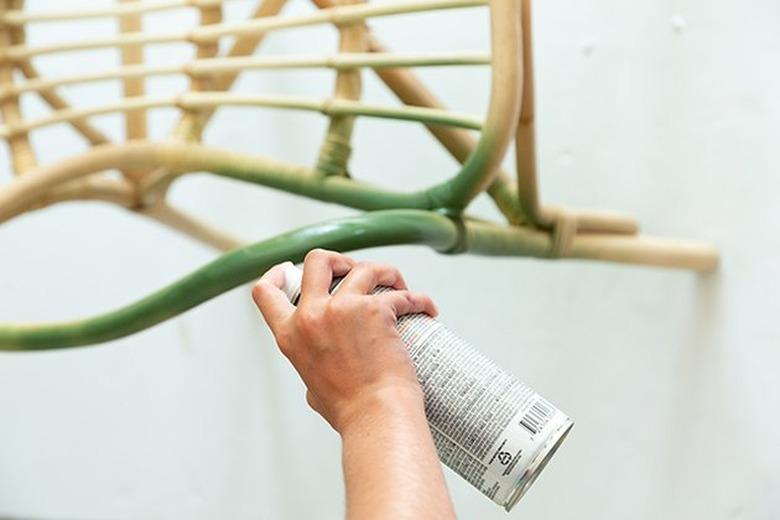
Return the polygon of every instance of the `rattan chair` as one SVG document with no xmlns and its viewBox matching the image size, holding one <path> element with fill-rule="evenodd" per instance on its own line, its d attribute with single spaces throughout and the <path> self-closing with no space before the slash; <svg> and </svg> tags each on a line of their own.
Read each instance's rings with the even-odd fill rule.
<svg viewBox="0 0 780 520">
<path fill-rule="evenodd" d="M 323 247 L 344 251 L 389 244 L 425 244 L 441 252 L 601 260 L 707 271 L 717 266 L 717 252 L 707 244 L 638 236 L 635 221 L 617 213 L 548 207 L 538 200 L 534 136 L 534 103 L 529 0 L 405 0 L 373 4 L 317 0 L 310 14 L 295 16 L 280 14 L 285 0 L 260 1 L 249 20 L 224 24 L 222 0 L 164 0 L 124 1 L 104 7 L 69 10 L 65 1 L 58 12 L 27 12 L 21 0 L 0 1 L 0 100 L 3 120 L 0 135 L 9 145 L 15 178 L 0 188 L 0 222 L 62 201 L 97 200 L 119 205 L 172 227 L 227 253 L 194 273 L 130 306 L 77 322 L 28 325 L 0 324 L 0 349 L 21 350 L 57 348 L 103 342 L 152 326 L 257 276 L 273 264 L 286 260 L 300 261 L 309 249 Z M 362 210 L 358 216 L 308 226 L 247 246 L 167 203 L 166 191 L 180 176 L 203 171 Z M 401 192 L 359 181 L 360 173 L 349 170 L 353 124 L 357 117 L 386 118 L 422 123 L 462 166 L 445 181 L 415 192 Z M 330 121 L 316 164 L 296 164 L 202 144 L 203 129 L 217 109 L 227 106 L 263 107 L 320 112 Z M 366 27 L 366 19 L 409 13 L 480 6 L 490 11 L 491 52 L 394 54 Z M 432 66 L 491 66 L 489 110 L 483 117 L 448 111 L 411 69 Z M 332 98 L 312 99 L 285 95 L 231 93 L 231 86 L 242 71 L 262 69 L 324 68 L 337 70 Z M 340 33 L 339 48 L 329 55 L 267 56 L 254 53 L 269 31 L 331 23 Z M 24 31 L 30 24 L 115 16 L 122 32 L 111 38 L 74 40 L 51 45 L 28 45 Z M 42 76 L 35 64 L 36 56 L 68 52 L 77 61 L 80 52 L 100 48 L 120 48 L 122 61 L 111 70 L 54 77 Z M 70 125 L 89 144 L 84 151 L 54 164 L 39 165 L 30 138 L 32 131 L 52 125 Z M 59 86 L 118 81 L 124 92 L 120 102 L 103 106 L 71 106 L 57 92 Z M 197 10 L 201 24 L 191 30 L 157 34 L 142 31 L 145 13 L 175 9 Z M 195 57 L 188 63 L 169 66 L 145 65 L 143 49 L 152 53 L 156 44 L 185 41 L 193 45 Z M 361 75 L 366 68 L 374 71 L 401 101 L 396 107 L 361 102 Z M 147 112 L 162 107 L 177 107 L 181 114 L 169 139 L 153 141 L 147 137 Z M 469 218 L 465 212 L 471 200 L 485 190 L 507 220 L 502 223 Z M 113 143 L 89 121 L 92 116 L 111 113 L 123 114 L 127 141 Z M 148 77 L 188 76 L 190 88 L 172 97 L 147 92 Z M 52 109 L 49 116 L 27 119 L 20 108 L 20 96 L 37 95 Z M 501 171 L 500 165 L 513 139 L 516 151 L 516 175 Z M 219 55 L 219 41 L 232 37 L 232 46 L 227 54 Z M 121 177 L 105 173 L 119 169 Z"/>
</svg>

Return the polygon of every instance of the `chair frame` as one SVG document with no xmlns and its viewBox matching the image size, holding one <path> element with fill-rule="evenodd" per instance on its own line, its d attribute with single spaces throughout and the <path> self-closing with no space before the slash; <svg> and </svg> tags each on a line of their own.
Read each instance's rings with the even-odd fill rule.
<svg viewBox="0 0 780 520">
<path fill-rule="evenodd" d="M 222 23 L 222 0 L 122 0 L 114 6 L 47 13 L 27 13 L 21 0 L 0 0 L 0 135 L 8 142 L 16 178 L 0 188 L 0 224 L 24 213 L 65 201 L 97 200 L 115 204 L 162 223 L 227 253 L 201 269 L 129 306 L 84 320 L 46 324 L 0 324 L 0 350 L 50 349 L 101 343 L 147 328 L 256 277 L 272 265 L 287 260 L 300 261 L 309 249 L 323 247 L 344 251 L 390 244 L 423 244 L 441 252 L 597 260 L 708 271 L 717 267 L 718 251 L 705 243 L 640 236 L 634 220 L 618 213 L 550 207 L 539 201 L 535 147 L 534 92 L 530 0 L 405 0 L 370 5 L 349 0 L 313 0 L 318 9 L 307 15 L 281 16 L 285 0 L 259 1 L 252 18 L 244 22 Z M 168 204 L 165 195 L 172 182 L 186 174 L 203 171 L 365 211 L 357 216 L 316 224 L 248 245 Z M 454 176 L 421 191 L 403 193 L 357 181 L 349 168 L 353 127 L 356 117 L 387 118 L 421 122 L 462 166 Z M 246 106 L 318 111 L 330 120 L 316 165 L 306 166 L 204 145 L 200 142 L 204 128 L 218 107 Z M 491 53 L 392 54 L 364 23 L 372 17 L 489 5 L 491 30 Z M 411 70 L 415 66 L 491 65 L 490 101 L 484 121 L 472 115 L 449 111 Z M 337 70 L 332 98 L 321 100 L 289 96 L 230 93 L 230 88 L 242 70 L 323 67 Z M 260 57 L 252 54 L 271 30 L 331 23 L 339 30 L 339 53 L 329 56 Z M 116 16 L 121 32 L 116 37 L 40 46 L 25 44 L 25 24 Z M 105 47 L 121 48 L 122 65 L 114 70 L 54 78 L 43 78 L 31 61 L 35 56 Z M 67 123 L 90 143 L 87 151 L 53 164 L 38 165 L 29 137 L 35 129 Z M 87 108 L 72 108 L 56 91 L 62 85 L 121 80 L 125 97 L 116 104 Z M 145 12 L 192 7 L 200 12 L 200 25 L 193 30 L 166 34 L 143 33 L 141 20 Z M 150 66 L 143 64 L 143 46 L 180 41 L 192 42 L 197 58 L 181 66 Z M 398 107 L 361 103 L 361 70 L 372 69 L 404 105 Z M 161 107 L 178 107 L 182 113 L 169 139 L 158 143 L 147 138 L 147 111 Z M 190 78 L 190 90 L 173 97 L 147 96 L 144 79 L 164 75 L 184 75 Z M 91 115 L 124 113 L 127 142 L 113 143 L 88 121 Z M 471 201 L 485 190 L 508 222 L 502 224 L 469 217 L 464 213 Z M 22 118 L 19 96 L 37 93 L 53 109 L 50 115 L 34 121 Z M 499 167 L 513 139 L 516 152 L 516 180 Z M 218 42 L 228 35 L 236 38 L 226 56 L 218 56 Z M 120 170 L 121 178 L 106 176 L 107 170 Z M 20 83 L 13 79 L 17 70 L 27 79 Z"/>
</svg>

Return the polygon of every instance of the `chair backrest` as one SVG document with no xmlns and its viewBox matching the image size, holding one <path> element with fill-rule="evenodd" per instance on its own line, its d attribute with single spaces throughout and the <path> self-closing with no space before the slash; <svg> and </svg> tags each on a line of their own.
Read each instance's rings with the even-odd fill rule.
<svg viewBox="0 0 780 520">
<path fill-rule="evenodd" d="M 0 10 L 0 98 L 3 119 L 0 136 L 8 142 L 15 174 L 42 177 L 34 186 L 0 195 L 0 221 L 30 209 L 62 200 L 101 199 L 157 216 L 164 205 L 165 190 L 176 175 L 213 164 L 183 164 L 174 158 L 201 141 L 203 129 L 217 108 L 225 106 L 269 107 L 319 112 L 331 119 L 315 165 L 284 165 L 283 172 L 295 171 L 275 187 L 364 209 L 407 207 L 461 209 L 490 184 L 513 136 L 519 111 L 521 71 L 519 1 L 505 0 L 488 4 L 486 0 L 407 0 L 392 3 L 372 4 L 318 0 L 311 13 L 295 16 L 280 14 L 285 0 L 266 0 L 257 4 L 250 20 L 222 23 L 223 1 L 211 0 L 172 0 L 122 1 L 114 5 L 68 10 L 66 1 L 59 12 L 25 11 L 22 0 L 3 0 Z M 425 123 L 434 133 L 444 133 L 468 144 L 453 152 L 465 165 L 449 179 L 417 194 L 390 193 L 344 180 L 344 194 L 323 193 L 312 183 L 300 189 L 310 178 L 337 176 L 347 180 L 353 123 L 356 117 L 389 118 Z M 417 12 L 482 6 L 491 12 L 492 57 L 485 52 L 391 54 L 364 23 L 366 19 Z M 485 118 L 444 109 L 430 92 L 419 89 L 409 67 L 491 65 L 493 82 L 488 112 Z M 327 67 L 337 71 L 332 97 L 317 99 L 277 94 L 240 94 L 229 91 L 242 70 Z M 340 33 L 339 49 L 326 55 L 266 56 L 253 54 L 265 36 L 272 31 L 333 23 Z M 68 124 L 86 139 L 92 150 L 58 165 L 39 165 L 29 139 L 32 131 L 57 124 Z M 102 17 L 117 18 L 120 32 L 111 37 L 74 36 L 72 40 L 40 45 L 27 44 L 25 30 L 30 25 Z M 102 48 L 117 49 L 122 62 L 110 70 L 80 73 L 77 67 L 68 75 L 45 76 L 32 61 L 46 55 L 66 53 L 77 63 L 81 53 Z M 111 81 L 120 83 L 123 95 L 117 102 L 91 106 L 71 106 L 56 90 L 63 86 Z M 200 24 L 193 28 L 159 33 L 143 32 L 144 13 L 177 9 L 197 10 Z M 365 68 L 373 68 L 403 101 L 399 107 L 361 102 L 361 72 Z M 169 65 L 147 65 L 143 56 L 154 53 L 154 45 L 188 41 L 196 51 L 191 62 Z M 147 111 L 174 106 L 182 112 L 169 140 L 162 142 L 148 139 Z M 89 119 L 94 116 L 115 113 L 124 115 L 126 143 L 112 143 Z M 176 75 L 190 78 L 187 90 L 168 96 L 146 92 L 148 78 Z M 38 95 L 52 108 L 48 116 L 26 118 L 20 108 L 20 96 Z M 122 170 L 122 178 L 107 177 L 99 170 L 109 168 Z M 481 130 L 480 139 L 474 144 L 470 135 L 457 129 Z M 240 158 L 221 152 L 226 168 Z M 257 168 L 274 170 L 280 164 L 272 161 Z M 228 51 L 220 53 L 220 42 L 232 41 Z M 270 182 L 261 175 L 251 181 L 263 183 Z"/>
</svg>

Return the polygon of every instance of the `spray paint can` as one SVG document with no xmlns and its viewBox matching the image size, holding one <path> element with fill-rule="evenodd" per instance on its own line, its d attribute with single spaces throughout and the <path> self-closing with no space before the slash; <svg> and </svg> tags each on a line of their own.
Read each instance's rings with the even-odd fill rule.
<svg viewBox="0 0 780 520">
<path fill-rule="evenodd" d="M 397 319 L 397 329 L 408 350 L 424 394 L 426 416 L 441 461 L 488 497 L 508 511 L 517 503 L 538 476 L 573 426 L 572 420 L 542 397 L 467 344 L 437 320 L 425 314 L 410 314 Z M 297 304 L 300 294 L 302 270 L 290 264 L 285 271 L 286 282 L 283 290 L 293 304 Z M 330 292 L 337 290 L 341 279 L 335 279 Z M 375 293 L 393 290 L 386 287 L 378 287 Z"/>
</svg>

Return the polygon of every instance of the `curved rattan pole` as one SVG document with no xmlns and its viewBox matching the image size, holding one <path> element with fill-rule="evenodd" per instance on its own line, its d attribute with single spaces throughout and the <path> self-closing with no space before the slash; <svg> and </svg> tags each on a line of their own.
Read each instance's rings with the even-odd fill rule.
<svg viewBox="0 0 780 520">
<path fill-rule="evenodd" d="M 495 176 L 516 129 L 520 104 L 521 70 L 520 0 L 493 1 L 490 6 L 492 72 L 490 102 L 482 133 L 476 147 L 464 164 L 460 172 L 453 178 L 429 189 L 428 193 L 438 206 L 460 210 L 466 207 L 473 198 L 491 184 Z"/>
<path fill-rule="evenodd" d="M 19 26 L 29 23 L 34 23 L 109 17 L 133 14 L 141 14 L 159 11 L 191 7 L 206 7 L 219 5 L 228 0 L 146 0 L 137 3 L 125 5 L 121 4 L 110 6 L 94 8 L 74 9 L 54 11 L 30 12 L 19 9 L 10 10 L 0 17 L 0 24 L 15 26 Z"/>
<path fill-rule="evenodd" d="M 411 70 L 399 68 L 397 69 L 375 69 L 376 74 L 394 93 L 405 104 L 445 110 L 446 108 L 439 100 Z M 609 233 L 632 234 L 637 230 L 636 222 L 630 217 L 616 212 L 573 209 L 566 209 L 577 221 L 577 231 L 583 233 Z M 487 192 L 510 223 L 516 225 L 528 221 L 525 211 L 520 209 L 516 185 L 511 181 L 508 173 L 499 170 L 494 181 L 488 188 Z M 476 141 L 470 133 L 452 127 L 437 125 L 427 125 L 428 129 L 453 157 L 461 163 L 465 162 L 476 146 Z M 368 34 L 369 50 L 382 54 L 387 52 L 386 47 L 372 34 Z M 547 226 L 540 225 L 539 227 L 552 227 L 553 222 L 549 222 Z M 529 91 L 524 88 L 524 93 Z"/>
<path fill-rule="evenodd" d="M 287 191 L 320 200 L 368 210 L 399 208 L 435 209 L 434 201 L 429 199 L 425 191 L 412 193 L 396 193 L 338 176 L 320 177 L 307 168 L 253 156 L 191 144 L 175 143 L 147 143 L 141 142 L 122 145 L 102 145 L 82 155 L 18 178 L 0 190 L 0 223 L 33 203 L 51 187 L 88 175 L 93 172 L 116 168 L 146 168 L 158 166 L 180 173 L 206 171 L 219 175 Z M 648 265 L 704 270 L 713 268 L 717 263 L 717 254 L 711 246 L 690 242 L 628 237 L 620 242 L 607 235 L 574 235 L 565 249 L 558 248 L 548 232 L 512 228 L 518 231 L 517 240 L 531 248 L 521 254 L 549 257 L 557 253 L 568 257 L 597 259 Z"/>
<path fill-rule="evenodd" d="M 551 215 L 541 215 L 538 196 L 535 131 L 535 100 L 533 66 L 533 56 L 530 1 L 523 0 L 523 17 L 522 21 L 523 33 L 523 58 L 524 70 L 523 93 L 520 116 L 515 143 L 518 194 L 522 210 L 530 222 L 536 226 L 549 228 L 553 226 L 555 222 Z"/>
<path fill-rule="evenodd" d="M 409 105 L 446 110 L 443 104 L 434 93 L 430 91 L 414 72 L 404 68 L 376 68 L 375 72 L 382 82 L 404 103 Z M 508 174 L 499 169 L 493 182 L 488 188 L 488 193 L 510 224 L 519 225 L 524 221 L 524 217 L 520 211 L 515 190 L 511 183 Z M 475 148 L 477 142 L 470 133 L 461 129 L 440 125 L 425 125 L 428 130 L 458 162 L 464 163 Z M 386 51 L 386 47 L 370 32 L 367 36 L 369 50 L 378 53 L 381 57 Z"/>
<path fill-rule="evenodd" d="M 399 193 L 341 177 L 317 177 L 310 168 L 250 155 L 194 144 L 175 142 L 156 143 L 150 142 L 130 142 L 122 145 L 102 145 L 76 156 L 39 169 L 0 188 L 0 223 L 33 204 L 52 188 L 93 173 L 111 169 L 163 167 L 178 174 L 207 171 L 222 176 L 274 188 L 320 200 L 366 210 L 397 208 L 434 208 L 424 192 Z"/>
<path fill-rule="evenodd" d="M 33 190 L 32 196 L 24 196 L 25 204 L 16 204 L 0 209 L 0 223 L 27 212 L 44 208 L 54 204 L 77 201 L 99 201 L 109 203 L 130 209 L 135 208 L 137 204 L 135 193 L 131 185 L 123 179 L 118 180 L 96 175 L 91 175 L 86 177 L 72 179 L 56 185 L 53 189 Z M 7 189 L 14 190 L 7 186 L 0 188 L 0 199 L 3 199 Z"/>
<path fill-rule="evenodd" d="M 489 53 L 473 52 L 446 53 L 388 53 L 382 54 L 364 53 L 339 54 L 327 56 L 302 55 L 237 57 L 233 58 L 215 58 L 196 60 L 186 65 L 162 65 L 158 66 L 142 65 L 125 66 L 100 72 L 47 78 L 37 78 L 27 81 L 10 85 L 0 85 L 0 100 L 30 92 L 38 92 L 64 86 L 84 84 L 139 77 L 143 78 L 177 75 L 202 76 L 220 76 L 253 70 L 297 69 L 308 68 L 324 68 L 342 70 L 361 68 L 381 69 L 385 68 L 432 67 L 487 65 L 491 62 Z"/>
<path fill-rule="evenodd" d="M 375 72 L 383 83 L 403 102 L 408 105 L 447 110 L 436 95 L 419 79 L 415 73 L 407 68 L 410 64 L 405 67 L 374 67 Z M 520 209 L 515 188 L 508 174 L 499 169 L 494 180 L 487 189 L 488 194 L 509 223 L 517 226 L 526 220 Z M 477 142 L 470 133 L 456 128 L 440 125 L 426 125 L 426 127 L 459 163 L 464 163 L 475 149 Z M 371 31 L 366 31 L 367 49 L 378 58 L 396 54 L 389 51 Z M 319 8 L 333 7 L 333 0 L 313 0 Z"/>
<path fill-rule="evenodd" d="M 550 246 L 549 234 L 538 231 L 465 220 L 459 224 L 434 212 L 415 210 L 390 210 L 363 214 L 356 217 L 334 220 L 301 228 L 226 254 L 182 279 L 132 304 L 109 313 L 79 321 L 37 325 L 0 324 L 0 350 L 37 350 L 62 348 L 100 343 L 128 335 L 160 323 L 237 286 L 255 279 L 272 265 L 287 260 L 299 262 L 310 249 L 319 247 L 342 251 L 390 245 L 423 244 L 442 252 L 455 250 L 477 254 L 521 256 L 546 256 Z M 585 258 L 641 260 L 654 265 L 676 265 L 683 255 L 705 255 L 710 252 L 703 246 L 683 246 L 619 237 L 580 237 L 572 252 L 573 256 Z M 701 263 L 698 268 L 711 268 L 710 263 Z M 635 257 L 638 247 L 642 253 Z"/>
<path fill-rule="evenodd" d="M 439 250 L 449 249 L 457 243 L 458 227 L 447 218 L 430 212 L 416 211 L 388 211 L 318 224 L 295 230 L 227 254 L 179 281 L 131 305 L 91 319 L 67 323 L 25 326 L 0 324 L 0 350 L 28 350 L 61 348 L 99 343 L 131 334 L 164 321 L 222 293 L 257 277 L 274 264 L 289 260 L 299 262 L 311 248 L 320 247 L 343 251 L 393 244 L 425 244 Z"/>
<path fill-rule="evenodd" d="M 208 25 L 195 28 L 189 31 L 153 34 L 147 33 L 130 33 L 108 38 L 88 39 L 32 47 L 23 45 L 15 45 L 3 50 L 0 57 L 11 60 L 20 60 L 44 54 L 104 48 L 167 43 L 201 43 L 218 41 L 220 38 L 230 36 L 237 37 L 262 34 L 275 30 L 323 24 L 342 24 L 360 21 L 370 18 L 390 16 L 425 11 L 472 7 L 486 4 L 488 0 L 407 0 L 400 2 L 352 5 L 331 8 L 300 16 L 278 16 L 237 23 Z"/>
<path fill-rule="evenodd" d="M 36 201 L 36 206 L 43 207 L 62 202 L 91 200 L 106 202 L 130 209 L 134 207 L 136 201 L 133 188 L 129 183 L 123 180 L 113 179 L 103 176 L 94 175 L 84 178 L 77 179 L 72 182 L 59 186 L 57 190 L 50 190 L 41 198 Z"/>
<path fill-rule="evenodd" d="M 140 208 L 132 185 L 124 179 L 113 179 L 93 174 L 86 177 L 74 179 L 47 191 L 32 204 L 24 208 L 17 206 L 13 214 L 4 213 L 3 218 L 9 219 L 24 213 L 64 202 L 101 201 L 126 208 L 187 235 L 219 251 L 228 251 L 244 245 L 244 242 L 198 219 L 179 209 L 173 207 L 163 201 L 148 207 Z"/>
<path fill-rule="evenodd" d="M 317 112 L 327 115 L 352 115 L 449 125 L 475 130 L 482 129 L 482 122 L 474 115 L 417 107 L 393 107 L 365 104 L 343 100 L 321 100 L 292 96 L 273 96 L 211 92 L 205 93 L 192 92 L 173 97 L 153 97 L 127 98 L 118 103 L 81 109 L 69 109 L 58 111 L 39 119 L 19 123 L 15 126 L 0 126 L 0 137 L 6 138 L 38 128 L 100 115 L 143 109 L 174 107 L 189 109 L 210 108 L 233 106 L 248 106 L 270 108 L 279 108 Z"/>
</svg>

